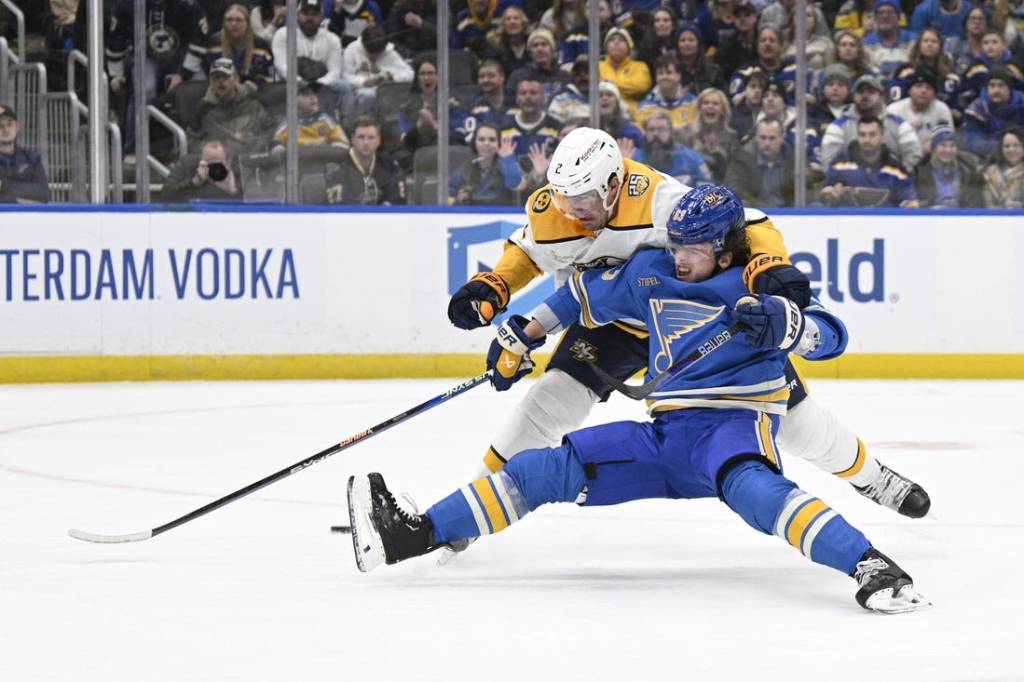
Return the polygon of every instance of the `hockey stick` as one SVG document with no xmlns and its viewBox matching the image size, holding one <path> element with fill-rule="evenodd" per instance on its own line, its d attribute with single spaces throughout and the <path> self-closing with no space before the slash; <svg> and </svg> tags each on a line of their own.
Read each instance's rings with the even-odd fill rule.
<svg viewBox="0 0 1024 682">
<path fill-rule="evenodd" d="M 69 530 L 68 534 L 73 538 L 85 541 L 105 544 L 135 542 L 145 540 L 193 520 L 289 476 L 321 462 L 333 455 L 443 403 L 485 382 L 491 377 L 492 369 L 458 385 L 435 397 L 366 430 L 358 433 L 318 453 L 188 513 L 163 525 L 142 532 L 118 535 L 96 534 L 74 529 Z"/>
<path fill-rule="evenodd" d="M 641 385 L 630 385 L 612 376 L 599 367 L 594 360 L 586 360 L 594 373 L 611 388 L 634 400 L 643 400 L 653 393 L 659 385 L 680 375 L 698 361 L 729 341 L 746 326 L 741 323 L 735 323 L 722 332 L 681 359 L 664 372 L 658 375 Z"/>
</svg>

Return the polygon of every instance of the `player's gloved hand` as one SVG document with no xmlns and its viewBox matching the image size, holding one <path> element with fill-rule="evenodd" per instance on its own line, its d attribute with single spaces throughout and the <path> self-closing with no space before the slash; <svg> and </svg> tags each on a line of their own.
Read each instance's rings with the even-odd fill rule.
<svg viewBox="0 0 1024 682">
<path fill-rule="evenodd" d="M 533 371 L 534 364 L 530 357 L 529 352 L 543 345 L 546 338 L 531 340 L 523 330 L 528 321 L 524 316 L 513 315 L 499 327 L 495 338 L 492 342 L 487 355 L 487 368 L 492 371 L 491 382 L 497 391 L 507 390 L 516 382 Z"/>
<path fill-rule="evenodd" d="M 476 275 L 453 295 L 448 305 L 448 317 L 457 328 L 469 330 L 488 325 L 495 315 L 505 310 L 510 296 L 507 285 L 502 278 L 490 272 L 483 272 Z"/>
<path fill-rule="evenodd" d="M 769 296 L 761 294 L 756 298 L 749 296 L 743 297 L 738 301 L 732 314 L 734 318 L 745 325 L 748 329 L 744 332 L 751 345 L 763 350 L 780 349 L 787 352 L 793 349 L 799 342 L 802 336 L 805 323 L 804 317 L 796 303 L 782 296 Z"/>
<path fill-rule="evenodd" d="M 785 297 L 794 302 L 802 309 L 810 304 L 812 296 L 809 280 L 805 274 L 793 265 L 781 265 L 767 269 L 754 279 L 754 293 Z"/>
</svg>

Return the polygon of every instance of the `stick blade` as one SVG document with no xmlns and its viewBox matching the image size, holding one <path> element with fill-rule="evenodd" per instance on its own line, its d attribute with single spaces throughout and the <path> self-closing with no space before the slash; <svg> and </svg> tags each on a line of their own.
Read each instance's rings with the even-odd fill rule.
<svg viewBox="0 0 1024 682">
<path fill-rule="evenodd" d="M 114 544 L 136 542 L 146 540 L 153 536 L 153 532 L 150 530 L 129 534 L 115 535 L 95 534 L 75 529 L 69 529 L 68 534 L 73 538 L 83 541 L 101 544 Z"/>
</svg>

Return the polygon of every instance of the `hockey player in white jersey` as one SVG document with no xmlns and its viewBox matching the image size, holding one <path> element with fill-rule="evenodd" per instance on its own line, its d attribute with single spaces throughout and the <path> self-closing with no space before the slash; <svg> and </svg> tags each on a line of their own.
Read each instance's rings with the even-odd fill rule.
<svg viewBox="0 0 1024 682">
<path fill-rule="evenodd" d="M 638 248 L 666 246 L 666 224 L 676 203 L 692 189 L 643 164 L 623 158 L 614 139 L 602 130 L 580 127 L 568 134 L 555 150 L 548 171 L 549 184 L 534 192 L 526 202 L 527 224 L 511 236 L 494 271 L 479 273 L 453 295 L 448 308 L 449 320 L 460 329 L 485 327 L 530 280 L 546 272 L 554 275 L 557 287 L 578 271 L 624 263 Z M 643 326 L 617 322 L 590 330 L 576 323 L 568 328 L 554 351 L 546 372 L 531 388 L 497 434 L 483 460 L 489 472 L 499 471 L 508 457 L 523 450 L 556 445 L 567 432 L 578 429 L 596 402 L 606 400 L 611 391 L 590 369 L 586 360 L 594 360 L 605 372 L 623 381 L 645 366 L 647 357 L 647 333 Z M 803 380 L 790 362 L 785 370 L 790 387 L 789 411 L 783 422 L 777 439 L 783 450 L 806 460 L 852 484 L 859 493 L 912 519 L 926 515 L 931 501 L 922 487 L 876 461 L 853 431 L 808 394 Z M 751 293 L 785 296 L 803 307 L 811 300 L 808 279 L 790 262 L 781 234 L 763 212 L 747 209 L 746 217 L 752 257 L 742 276 Z M 510 384 L 495 376 L 496 389 L 505 390 Z"/>
</svg>

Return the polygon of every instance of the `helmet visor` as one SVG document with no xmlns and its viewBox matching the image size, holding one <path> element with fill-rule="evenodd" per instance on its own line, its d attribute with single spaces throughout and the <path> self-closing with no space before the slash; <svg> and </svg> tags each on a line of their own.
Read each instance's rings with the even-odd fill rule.
<svg viewBox="0 0 1024 682">
<path fill-rule="evenodd" d="M 576 196 L 567 196 L 558 192 L 552 192 L 554 205 L 558 210 L 569 218 L 586 222 L 601 214 L 604 209 L 604 200 L 595 189 Z"/>
</svg>

